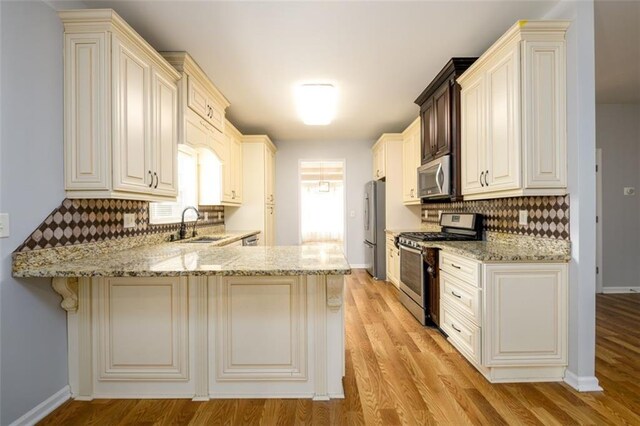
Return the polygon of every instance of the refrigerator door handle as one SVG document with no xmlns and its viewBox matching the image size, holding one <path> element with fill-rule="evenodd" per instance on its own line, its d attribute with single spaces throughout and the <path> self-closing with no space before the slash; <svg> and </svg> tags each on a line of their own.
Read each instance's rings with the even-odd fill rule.
<svg viewBox="0 0 640 426">
<path fill-rule="evenodd" d="M 365 195 L 364 202 L 364 214 L 365 230 L 369 230 L 369 200 L 368 196 Z"/>
</svg>

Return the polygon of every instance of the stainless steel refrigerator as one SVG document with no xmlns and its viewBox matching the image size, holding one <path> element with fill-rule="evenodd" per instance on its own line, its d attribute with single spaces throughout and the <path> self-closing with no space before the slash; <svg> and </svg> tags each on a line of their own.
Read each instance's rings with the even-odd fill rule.
<svg viewBox="0 0 640 426">
<path fill-rule="evenodd" d="M 376 279 L 386 280 L 385 233 L 385 182 L 381 181 L 371 181 L 365 184 L 364 202 L 365 260 L 366 268 L 370 275 Z"/>
</svg>

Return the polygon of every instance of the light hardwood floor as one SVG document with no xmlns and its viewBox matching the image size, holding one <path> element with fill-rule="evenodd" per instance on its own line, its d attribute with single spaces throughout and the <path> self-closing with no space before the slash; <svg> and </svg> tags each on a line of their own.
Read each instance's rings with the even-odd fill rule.
<svg viewBox="0 0 640 426">
<path fill-rule="evenodd" d="M 221 400 L 205 402 L 193 402 L 189 400 L 95 400 L 91 402 L 68 401 L 42 421 L 42 425 L 208 424 L 262 424 L 266 425 L 313 424 L 430 424 L 463 425 L 469 424 L 510 425 L 627 424 L 640 425 L 640 295 L 598 295 L 597 300 L 597 350 L 596 371 L 605 392 L 579 394 L 563 383 L 491 385 L 451 347 L 441 334 L 434 330 L 420 326 L 398 302 L 395 288 L 391 284 L 371 280 L 365 271 L 357 270 L 347 280 L 346 305 L 347 349 L 345 387 L 346 399 L 326 402 L 303 400 Z"/>
</svg>

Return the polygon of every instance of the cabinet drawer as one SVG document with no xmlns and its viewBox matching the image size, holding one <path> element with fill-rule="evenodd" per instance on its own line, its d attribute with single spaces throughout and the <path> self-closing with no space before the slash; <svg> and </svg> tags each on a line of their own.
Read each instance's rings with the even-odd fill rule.
<svg viewBox="0 0 640 426">
<path fill-rule="evenodd" d="M 467 283 L 475 287 L 482 288 L 482 284 L 480 280 L 480 264 L 472 260 L 442 251 L 440 257 L 440 270 L 449 273 L 454 277 Z"/>
<path fill-rule="evenodd" d="M 461 314 L 451 307 L 446 301 L 442 301 L 440 327 L 447 333 L 452 344 L 470 361 L 477 365 L 481 365 L 481 328 L 468 321 L 464 320 Z"/>
<path fill-rule="evenodd" d="M 481 311 L 480 307 L 481 295 L 481 290 L 462 281 L 445 272 L 441 272 L 440 277 L 440 288 L 442 300 L 446 300 L 449 304 L 462 313 L 465 314 L 466 318 L 477 325 L 481 325 Z"/>
</svg>

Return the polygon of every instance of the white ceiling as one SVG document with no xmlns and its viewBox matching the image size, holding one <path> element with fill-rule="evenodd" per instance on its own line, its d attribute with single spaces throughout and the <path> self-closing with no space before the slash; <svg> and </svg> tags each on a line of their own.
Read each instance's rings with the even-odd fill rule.
<svg viewBox="0 0 640 426">
<path fill-rule="evenodd" d="M 382 133 L 402 131 L 419 113 L 414 100 L 452 56 L 478 56 L 518 19 L 541 18 L 557 2 L 541 1 L 356 2 L 313 2 L 109 1 L 85 1 L 91 7 L 112 7 L 158 50 L 187 50 L 231 102 L 227 117 L 244 133 L 268 133 L 273 140 L 374 140 Z M 335 83 L 339 90 L 337 119 L 328 126 L 305 126 L 296 114 L 293 96 L 293 84 L 318 79 Z"/>
<path fill-rule="evenodd" d="M 596 73 L 596 103 L 640 103 L 640 1 L 596 1 L 595 6 L 595 51 Z"/>
</svg>

